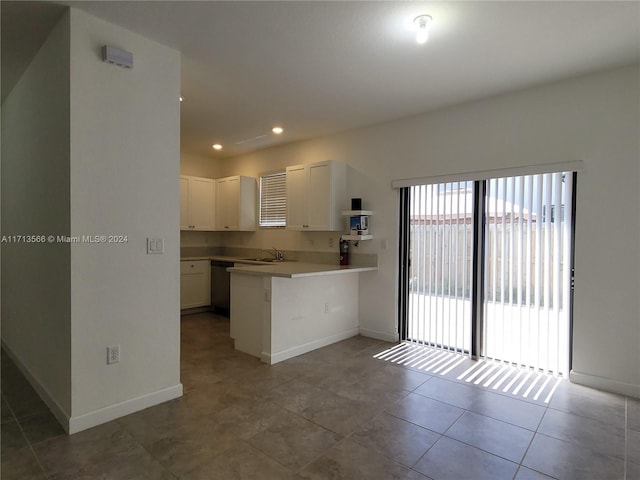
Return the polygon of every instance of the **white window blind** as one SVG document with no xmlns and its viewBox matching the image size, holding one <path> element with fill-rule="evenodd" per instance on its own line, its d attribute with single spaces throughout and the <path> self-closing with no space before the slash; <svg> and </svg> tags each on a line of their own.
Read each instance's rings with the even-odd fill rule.
<svg viewBox="0 0 640 480">
<path fill-rule="evenodd" d="M 284 171 L 260 176 L 260 206 L 259 225 L 262 227 L 282 227 L 286 226 L 286 173 Z"/>
<path fill-rule="evenodd" d="M 528 367 L 525 380 L 539 373 L 567 376 L 569 372 L 572 264 L 573 171 L 485 179 L 477 184 L 485 193 L 484 197 L 476 196 L 471 181 L 409 186 L 408 244 L 409 248 L 406 340 L 456 352 L 472 352 L 472 338 L 480 338 L 478 356 L 501 363 Z M 484 293 L 481 316 L 475 308 L 472 294 L 480 285 Z M 516 394 L 525 383 L 517 375 L 505 387 L 505 392 L 513 386 Z M 480 221 L 485 221 L 482 229 L 473 229 Z M 475 258 L 474 245 L 478 245 L 479 258 Z"/>
<path fill-rule="evenodd" d="M 409 284 L 409 319 L 407 332 L 408 340 L 456 352 L 471 352 L 472 304 L 471 300 L 472 282 L 473 236 L 473 184 L 469 182 L 452 182 L 440 184 L 410 187 L 410 232 L 411 260 Z"/>
<path fill-rule="evenodd" d="M 485 275 L 485 307 L 484 357 L 490 358 L 531 368 L 536 371 L 566 376 L 569 372 L 570 309 L 572 224 L 571 211 L 573 183 L 572 172 L 555 172 L 546 174 L 491 179 L 487 181 L 487 194 L 485 202 L 486 232 Z"/>
</svg>

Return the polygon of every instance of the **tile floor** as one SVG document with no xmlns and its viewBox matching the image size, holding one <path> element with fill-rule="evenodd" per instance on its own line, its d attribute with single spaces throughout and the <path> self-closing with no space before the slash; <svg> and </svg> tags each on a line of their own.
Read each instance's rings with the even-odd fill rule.
<svg viewBox="0 0 640 480">
<path fill-rule="evenodd" d="M 61 479 L 191 479 L 264 479 L 268 480 L 291 479 L 531 479 L 640 479 L 640 401 L 563 383 L 558 387 L 549 405 L 510 397 L 452 379 L 390 364 L 372 357 L 390 345 L 363 337 L 356 337 L 271 367 L 232 349 L 228 320 L 207 313 L 182 318 L 182 381 L 186 391 L 183 397 L 69 437 L 65 435 L 50 413 L 5 354 L 2 358 L 1 476 L 3 480 Z"/>
</svg>

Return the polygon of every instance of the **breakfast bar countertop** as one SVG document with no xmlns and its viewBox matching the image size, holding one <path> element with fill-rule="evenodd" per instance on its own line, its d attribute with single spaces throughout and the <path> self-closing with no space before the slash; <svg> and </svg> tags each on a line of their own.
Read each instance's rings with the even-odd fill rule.
<svg viewBox="0 0 640 480">
<path fill-rule="evenodd" d="M 262 261 L 253 259 L 249 259 L 232 256 L 216 255 L 203 255 L 201 256 L 193 256 L 181 257 L 179 261 L 202 261 L 200 260 L 218 261 L 234 263 L 240 263 L 250 265 L 270 265 L 271 262 Z"/>
<path fill-rule="evenodd" d="M 268 276 L 288 278 L 294 278 L 318 276 L 351 273 L 356 273 L 372 271 L 377 271 L 377 267 L 373 267 L 349 265 L 345 266 L 340 265 L 322 264 L 317 264 L 297 262 L 289 262 L 285 261 L 263 265 L 242 265 L 231 267 L 226 270 L 232 273 L 260 276 Z"/>
</svg>

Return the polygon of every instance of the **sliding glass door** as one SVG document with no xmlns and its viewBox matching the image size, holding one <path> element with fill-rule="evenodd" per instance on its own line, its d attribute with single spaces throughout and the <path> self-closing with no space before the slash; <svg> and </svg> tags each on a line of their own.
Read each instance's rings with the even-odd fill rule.
<svg viewBox="0 0 640 480">
<path fill-rule="evenodd" d="M 573 237 L 574 172 L 557 173 L 490 179 L 474 182 L 458 182 L 408 187 L 403 194 L 403 297 L 405 301 L 401 333 L 404 340 L 557 374 L 568 374 L 569 365 Z"/>
<path fill-rule="evenodd" d="M 410 193 L 409 239 L 410 251 L 408 312 L 409 318 L 406 335 L 412 341 L 459 352 L 469 352 L 471 347 L 471 305 L 473 226 L 471 222 L 473 215 L 473 182 L 456 182 L 443 184 L 412 187 Z"/>
<path fill-rule="evenodd" d="M 485 214 L 484 337 L 483 356 L 557 374 L 568 373 L 570 318 L 570 292 L 572 269 L 572 198 L 573 174 L 559 173 L 494 179 L 486 181 Z"/>
</svg>

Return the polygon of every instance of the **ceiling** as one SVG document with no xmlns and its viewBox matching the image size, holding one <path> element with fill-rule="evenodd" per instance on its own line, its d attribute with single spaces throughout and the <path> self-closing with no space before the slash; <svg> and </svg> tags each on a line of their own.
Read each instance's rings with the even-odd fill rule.
<svg viewBox="0 0 640 480">
<path fill-rule="evenodd" d="M 394 1 L 347 2 L 335 1 L 238 1 L 216 2 L 164 1 L 106 1 L 68 2 L 63 2 L 158 41 L 182 52 L 181 150 L 213 157 L 231 156 L 287 142 L 305 139 L 422 113 L 433 109 L 603 69 L 632 63 L 640 60 L 640 2 L 592 1 L 524 1 L 416 2 Z M 2 52 L 3 96 L 11 84 L 5 85 L 5 67 L 14 72 L 17 67 L 5 62 L 5 49 L 13 51 L 16 38 L 8 38 L 16 26 L 5 25 L 5 14 L 15 16 L 15 2 L 2 1 Z M 53 21 L 52 3 L 29 2 L 33 7 L 19 12 L 34 19 L 30 29 L 13 32 L 15 37 L 43 29 Z M 429 42 L 419 46 L 407 24 L 417 15 L 424 13 L 433 16 Z M 277 137 L 270 132 L 273 125 L 283 125 L 285 133 Z M 225 145 L 218 153 L 210 147 L 214 142 Z"/>
</svg>

